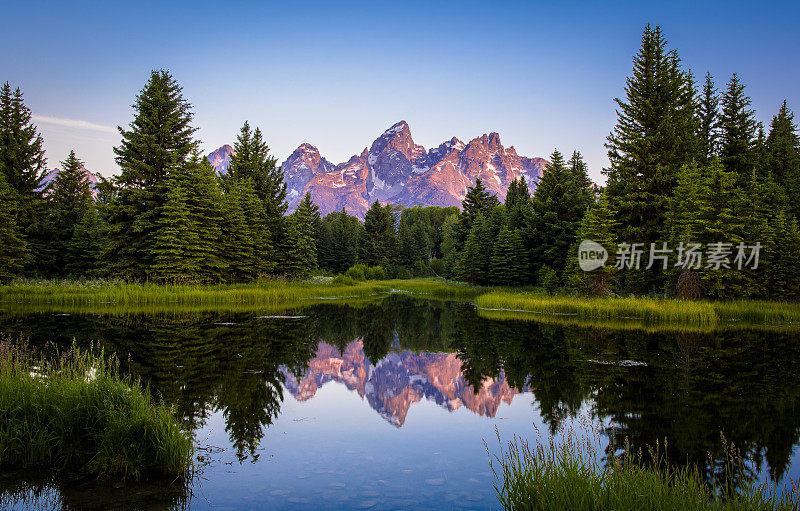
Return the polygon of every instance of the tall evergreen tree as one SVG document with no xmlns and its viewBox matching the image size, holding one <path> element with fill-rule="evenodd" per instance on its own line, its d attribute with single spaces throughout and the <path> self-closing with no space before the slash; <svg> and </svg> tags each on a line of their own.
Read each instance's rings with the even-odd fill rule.
<svg viewBox="0 0 800 511">
<path fill-rule="evenodd" d="M 245 187 L 250 180 L 233 180 L 228 188 L 228 192 L 223 197 L 223 220 L 221 225 L 224 248 L 222 255 L 227 267 L 227 281 L 249 281 L 256 277 L 258 273 L 256 266 L 256 254 L 253 236 L 244 211 L 244 207 L 246 200 L 245 196 L 246 192 Z"/>
<path fill-rule="evenodd" d="M 359 245 L 359 261 L 370 266 L 381 265 L 394 262 L 396 255 L 397 246 L 396 221 L 390 205 L 383 206 L 376 200 L 365 215 L 363 235 Z"/>
<path fill-rule="evenodd" d="M 287 209 L 286 196 L 286 186 L 283 173 L 275 157 L 269 154 L 269 149 L 259 128 L 252 130 L 247 120 L 242 127 L 234 145 L 234 151 L 228 169 L 228 177 L 235 179 L 251 178 L 256 193 L 264 207 L 269 229 L 274 232 L 278 231 L 278 224 Z"/>
<path fill-rule="evenodd" d="M 250 178 L 237 183 L 240 188 L 242 208 L 247 224 L 250 238 L 253 244 L 253 264 L 252 269 L 254 277 L 273 273 L 277 270 L 276 244 L 275 239 L 268 226 L 267 214 Z"/>
<path fill-rule="evenodd" d="M 666 205 L 676 183 L 676 175 L 681 166 L 698 156 L 699 146 L 697 138 L 698 120 L 695 114 L 695 93 L 691 75 L 682 69 L 680 58 L 675 50 L 667 50 L 667 43 L 660 28 L 648 25 L 644 30 L 641 47 L 633 62 L 633 75 L 627 79 L 625 99 L 616 99 L 618 121 L 606 144 L 611 165 L 606 172 L 608 176 L 607 187 L 612 207 L 617 211 L 621 228 L 620 238 L 632 242 L 650 243 L 658 240 L 664 229 Z M 656 283 L 651 280 L 634 284 L 638 291 L 648 291 Z"/>
<path fill-rule="evenodd" d="M 504 226 L 497 237 L 492 250 L 490 265 L 490 274 L 491 282 L 496 285 L 519 285 L 524 283 L 529 279 L 528 264 L 528 257 L 523 244 L 522 238 L 518 230 L 512 230 Z"/>
<path fill-rule="evenodd" d="M 738 243 L 749 241 L 744 239 L 746 215 L 749 211 L 742 192 L 737 186 L 738 177 L 736 173 L 725 169 L 719 160 L 715 158 L 704 171 L 707 195 L 705 199 L 701 217 L 704 232 L 701 237 L 701 241 L 706 244 L 706 257 L 711 249 L 708 244 L 729 243 L 735 247 Z M 752 294 L 753 288 L 746 273 L 734 268 L 708 268 L 707 260 L 706 267 L 700 271 L 704 294 L 713 298 L 728 299 L 735 297 L 746 297 Z"/>
<path fill-rule="evenodd" d="M 545 168 L 532 198 L 533 222 L 533 229 L 530 246 L 532 275 L 537 275 L 542 265 L 547 265 L 561 275 L 565 265 L 569 249 L 575 241 L 575 234 L 591 200 L 591 191 L 587 188 L 589 181 L 579 153 L 573 157 L 574 170 L 566 165 L 560 152 L 556 149 L 552 154 L 549 162 Z"/>
<path fill-rule="evenodd" d="M 570 177 L 572 188 L 576 196 L 574 200 L 574 207 L 581 217 L 585 211 L 594 201 L 594 185 L 589 177 L 588 171 L 588 167 L 585 162 L 582 155 L 579 151 L 574 151 L 567 164 L 570 171 Z"/>
<path fill-rule="evenodd" d="M 47 258 L 38 257 L 45 251 L 50 235 L 46 220 L 47 201 L 43 198 L 41 183 L 46 171 L 46 161 L 42 138 L 32 120 L 32 113 L 23 100 L 23 94 L 19 88 L 12 89 L 7 81 L 0 89 L 0 171 L 3 175 L 14 196 L 16 205 L 15 222 L 32 256 L 25 259 L 27 264 L 26 273 L 41 273 L 43 269 L 39 263 Z"/>
<path fill-rule="evenodd" d="M 530 191 L 523 175 L 518 178 L 511 181 L 506 196 L 505 205 L 509 223 L 510 229 L 525 229 L 530 225 L 532 212 Z"/>
<path fill-rule="evenodd" d="M 706 241 L 705 228 L 705 220 L 710 217 L 710 206 L 708 199 L 710 192 L 706 181 L 705 168 L 693 162 L 683 166 L 678 175 L 678 182 L 673 195 L 669 202 L 666 230 L 666 238 L 673 249 L 682 246 L 686 247 L 690 243 L 701 243 Z M 666 273 L 666 291 L 684 299 L 692 299 L 699 298 L 702 293 L 699 270 L 688 266 L 676 267 L 673 261 Z"/>
<path fill-rule="evenodd" d="M 109 229 L 109 244 L 105 256 L 113 274 L 136 279 L 145 279 L 155 256 L 154 248 L 157 229 L 158 213 L 165 202 L 169 191 L 163 182 L 170 173 L 187 166 L 199 143 L 193 138 L 196 129 L 191 126 L 192 117 L 191 106 L 183 97 L 181 85 L 166 71 L 151 71 L 150 78 L 136 98 L 134 106 L 135 114 L 129 130 L 119 129 L 122 139 L 120 146 L 114 148 L 117 162 L 122 172 L 115 180 L 117 191 L 115 198 L 108 208 Z"/>
<path fill-rule="evenodd" d="M 613 264 L 616 251 L 619 228 L 616 218 L 616 213 L 606 191 L 600 197 L 597 202 L 592 205 L 582 219 L 576 235 L 576 240 L 572 247 L 568 258 L 566 272 L 566 281 L 568 286 L 590 296 L 604 296 L 614 291 L 616 287 L 616 270 Z M 599 268 L 589 272 L 582 271 L 578 264 L 578 255 L 579 243 L 583 240 L 590 240 L 598 243 L 605 248 L 608 253 L 608 259 L 605 266 Z"/>
<path fill-rule="evenodd" d="M 800 219 L 800 203 L 796 199 L 800 194 L 800 138 L 797 133 L 797 126 L 794 122 L 794 116 L 784 100 L 778 114 L 774 116 L 771 122 L 769 135 L 766 140 L 766 165 L 777 183 L 784 188 L 786 197 L 792 199 L 788 201 L 789 213 Z"/>
<path fill-rule="evenodd" d="M 291 277 L 298 278 L 307 276 L 318 267 L 316 255 L 317 253 L 315 236 L 318 230 L 317 224 L 320 220 L 318 207 L 314 204 L 308 192 L 290 217 L 288 223 L 288 235 L 284 247 L 286 259 L 286 273 Z"/>
<path fill-rule="evenodd" d="M 721 139 L 720 155 L 725 169 L 738 175 L 740 184 L 746 182 L 753 167 L 753 152 L 757 126 L 754 110 L 750 108 L 752 100 L 744 93 L 745 87 L 741 82 L 738 75 L 734 73 L 722 96 L 721 103 L 720 127 Z"/>
<path fill-rule="evenodd" d="M 30 223 L 36 200 L 41 198 L 40 188 L 42 179 L 46 172 L 46 162 L 42 136 L 32 122 L 31 110 L 24 104 L 22 91 L 18 88 L 12 89 L 7 81 L 0 89 L 0 173 L 4 174 L 6 182 L 19 197 L 20 213 L 25 222 Z M 24 224 L 23 229 L 28 227 Z"/>
<path fill-rule="evenodd" d="M 74 228 L 73 234 L 67 246 L 66 269 L 67 274 L 79 277 L 99 277 L 103 271 L 101 260 L 105 237 L 105 229 L 97 209 L 94 203 L 90 203 L 79 222 Z"/>
<path fill-rule="evenodd" d="M 38 256 L 47 260 L 47 264 L 42 263 L 46 273 L 50 275 L 65 275 L 70 261 L 66 261 L 70 256 L 69 247 L 73 240 L 75 228 L 82 220 L 92 206 L 93 198 L 89 179 L 82 161 L 78 159 L 73 149 L 61 164 L 61 168 L 56 175 L 50 191 L 50 205 L 47 225 L 50 232 L 49 240 L 43 253 Z"/>
<path fill-rule="evenodd" d="M 200 240 L 197 233 L 197 225 L 191 217 L 185 192 L 179 180 L 175 179 L 168 194 L 166 203 L 162 206 L 157 223 L 157 229 L 153 245 L 153 263 L 149 271 L 149 276 L 157 281 L 173 283 L 184 282 L 198 282 L 202 280 L 201 266 L 201 259 L 197 250 Z"/>
<path fill-rule="evenodd" d="M 197 243 L 194 247 L 194 254 L 199 260 L 199 269 L 198 280 L 204 282 L 217 282 L 223 279 L 227 272 L 227 262 L 223 256 L 222 251 L 224 244 L 222 236 L 222 228 L 224 208 L 221 191 L 214 171 L 207 159 L 201 156 L 198 151 L 194 151 L 189 160 L 184 166 L 173 171 L 172 174 L 186 193 L 186 202 L 190 217 L 195 226 L 197 237 Z"/>
<path fill-rule="evenodd" d="M 357 218 L 347 214 L 344 209 L 336 211 L 324 216 L 322 234 L 317 244 L 319 265 L 322 269 L 336 273 L 343 273 L 357 262 L 358 256 L 358 243 L 363 227 Z"/>
<path fill-rule="evenodd" d="M 700 97 L 698 108 L 699 128 L 700 154 L 704 161 L 708 161 L 716 155 L 718 151 L 719 135 L 718 131 L 719 125 L 719 96 L 711 74 L 707 72 Z"/>
<path fill-rule="evenodd" d="M 773 299 L 780 300 L 800 300 L 800 265 L 798 265 L 798 253 L 800 253 L 800 233 L 796 218 L 787 219 L 781 212 L 776 218 L 773 224 L 774 240 L 771 247 L 772 252 L 768 267 L 768 296 Z"/>
<path fill-rule="evenodd" d="M 494 242 L 491 232 L 491 226 L 484 218 L 483 213 L 478 213 L 474 219 L 460 258 L 458 262 L 457 272 L 460 278 L 467 282 L 482 285 L 488 283 L 490 275 L 490 263 L 492 250 Z"/>
<path fill-rule="evenodd" d="M 478 214 L 482 214 L 484 218 L 488 217 L 490 213 L 499 203 L 498 198 L 485 187 L 480 179 L 476 179 L 476 184 L 472 187 L 468 187 L 464 200 L 462 202 L 462 211 L 459 217 L 459 227 L 457 233 L 458 247 L 459 251 L 466 241 L 474 221 Z"/>
<path fill-rule="evenodd" d="M 18 208 L 17 206 L 18 196 L 7 182 L 4 174 L 0 173 L 0 213 L 0 282 L 4 283 L 19 275 L 23 268 L 25 261 L 29 257 L 28 247 L 20 228 L 17 223 Z"/>
</svg>

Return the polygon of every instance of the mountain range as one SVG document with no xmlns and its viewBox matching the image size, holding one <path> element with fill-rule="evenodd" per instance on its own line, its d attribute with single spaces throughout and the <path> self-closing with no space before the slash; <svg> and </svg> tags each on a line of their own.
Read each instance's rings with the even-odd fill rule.
<svg viewBox="0 0 800 511">
<path fill-rule="evenodd" d="M 485 134 L 466 143 L 454 137 L 429 150 L 414 142 L 409 126 L 405 121 L 400 121 L 385 131 L 359 154 L 342 163 L 334 164 L 322 156 L 316 147 L 308 143 L 301 144 L 281 165 L 287 185 L 287 197 L 290 211 L 294 209 L 306 193 L 310 193 L 323 215 L 341 209 L 362 219 L 374 200 L 408 206 L 460 206 L 468 188 L 479 178 L 489 190 L 503 200 L 511 180 L 524 176 L 532 192 L 547 162 L 543 158 L 519 156 L 513 146 L 505 149 L 498 133 Z M 209 162 L 222 174 L 227 171 L 233 149 L 227 144 L 208 155 Z"/>
<path fill-rule="evenodd" d="M 519 392 L 509 386 L 502 374 L 496 379 L 487 378 L 476 392 L 464 379 L 461 369 L 462 362 L 455 353 L 416 353 L 412 351 L 391 352 L 374 366 L 364 354 L 363 341 L 359 339 L 347 345 L 342 354 L 336 348 L 323 342 L 319 343 L 315 357 L 310 361 L 306 373 L 297 380 L 286 368 L 282 368 L 286 390 L 300 402 L 313 398 L 319 388 L 331 381 L 343 384 L 350 390 L 356 392 L 385 420 L 397 427 L 402 426 L 412 405 L 424 399 L 431 401 L 451 412 L 463 406 L 472 412 L 481 416 L 494 417 L 502 403 L 510 404 Z"/>
</svg>

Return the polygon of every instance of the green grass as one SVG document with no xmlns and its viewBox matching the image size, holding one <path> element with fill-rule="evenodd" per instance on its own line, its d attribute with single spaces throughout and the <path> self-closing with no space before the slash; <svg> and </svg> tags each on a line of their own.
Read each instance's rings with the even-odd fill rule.
<svg viewBox="0 0 800 511">
<path fill-rule="evenodd" d="M 538 321 L 623 328 L 712 330 L 730 326 L 778 327 L 791 329 L 800 326 L 800 304 L 794 303 L 743 300 L 730 302 L 688 301 L 639 297 L 588 298 L 569 296 L 550 296 L 538 290 L 527 288 L 508 289 L 479 287 L 437 279 L 358 281 L 344 275 L 334 278 L 319 277 L 305 281 L 264 280 L 246 284 L 218 285 L 161 285 L 148 283 L 134 284 L 112 281 L 48 281 L 20 282 L 0 287 L 0 308 L 12 312 L 41 312 L 46 311 L 116 313 L 196 312 L 205 310 L 240 312 L 271 312 L 327 301 L 357 305 L 379 300 L 394 292 L 411 294 L 423 298 L 442 300 L 474 301 L 483 316 L 499 319 L 529 319 Z"/>
<path fill-rule="evenodd" d="M 347 278 L 329 279 L 320 278 L 307 281 L 266 280 L 245 284 L 219 285 L 161 285 L 149 283 L 133 284 L 110 281 L 91 281 L 87 282 L 53 281 L 21 282 L 0 287 L 0 307 L 12 311 L 36 311 L 51 310 L 74 311 L 135 311 L 150 312 L 176 310 L 229 310 L 234 311 L 276 310 L 330 300 L 347 303 L 380 298 L 389 292 L 403 292 L 437 299 L 470 300 L 478 294 L 480 288 L 433 279 L 373 281 L 357 281 Z"/>
<path fill-rule="evenodd" d="M 532 447 L 528 442 L 516 437 L 505 446 L 501 443 L 498 455 L 489 455 L 495 493 L 505 510 L 543 510 L 566 509 L 578 511 L 613 510 L 705 511 L 746 510 L 797 510 L 799 489 L 796 482 L 790 491 L 779 493 L 769 483 L 759 484 L 747 476 L 738 488 L 730 480 L 705 482 L 694 467 L 669 467 L 657 448 L 650 451 L 650 457 L 655 463 L 643 464 L 641 454 L 624 454 L 618 458 L 614 456 L 606 466 L 599 458 L 600 447 L 597 436 L 568 432 L 561 441 L 550 440 Z M 743 467 L 730 457 L 729 467 Z M 740 478 L 745 472 L 740 468 L 734 469 Z"/>
<path fill-rule="evenodd" d="M 116 479 L 165 478 L 183 478 L 191 474 L 193 450 L 191 437 L 182 430 L 177 419 L 168 407 L 153 402 L 148 392 L 127 378 L 119 376 L 114 362 L 93 351 L 81 351 L 74 347 L 68 352 L 45 357 L 23 344 L 0 340 L 0 466 L 45 469 Z"/>
<path fill-rule="evenodd" d="M 629 321 L 645 325 L 663 323 L 684 325 L 694 327 L 716 327 L 741 323 L 755 325 L 800 323 L 800 304 L 777 302 L 753 301 L 714 302 L 710 301 L 690 301 L 636 297 L 592 298 L 547 295 L 528 292 L 493 291 L 478 296 L 475 300 L 476 306 L 486 311 L 525 312 L 532 313 L 532 320 L 540 320 L 546 316 L 559 316 L 583 320 L 600 321 L 612 320 L 618 323 Z"/>
</svg>

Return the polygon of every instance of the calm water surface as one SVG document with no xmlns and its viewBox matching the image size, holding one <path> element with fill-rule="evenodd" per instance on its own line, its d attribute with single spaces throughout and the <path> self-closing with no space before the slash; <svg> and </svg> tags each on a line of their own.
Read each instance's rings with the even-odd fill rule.
<svg viewBox="0 0 800 511">
<path fill-rule="evenodd" d="M 620 453 L 626 438 L 634 450 L 668 438 L 667 456 L 675 463 L 696 463 L 710 476 L 709 456 L 722 459 L 721 433 L 752 457 L 751 468 L 758 477 L 782 482 L 800 476 L 800 334 L 786 329 L 725 329 L 712 332 L 651 331 L 623 328 L 615 329 L 482 318 L 470 304 L 436 302 L 395 295 L 373 304 L 356 307 L 327 304 L 272 315 L 248 313 L 73 314 L 0 312 L 0 333 L 29 338 L 36 345 L 88 346 L 94 341 L 120 356 L 123 370 L 141 378 L 153 393 L 174 406 L 198 442 L 206 467 L 192 485 L 134 485 L 118 488 L 81 481 L 52 481 L 47 475 L 16 472 L 0 476 L 0 504 L 13 508 L 274 509 L 498 509 L 484 440 L 492 453 L 497 451 L 496 430 L 504 441 L 515 435 L 534 441 L 569 427 L 583 428 L 586 417 L 603 426 L 598 442 L 602 457 Z"/>
</svg>

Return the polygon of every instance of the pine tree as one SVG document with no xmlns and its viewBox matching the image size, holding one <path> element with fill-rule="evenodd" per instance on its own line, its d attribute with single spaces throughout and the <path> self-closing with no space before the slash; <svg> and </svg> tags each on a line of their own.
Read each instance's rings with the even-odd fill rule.
<svg viewBox="0 0 800 511">
<path fill-rule="evenodd" d="M 33 221 L 33 212 L 38 205 L 37 201 L 41 199 L 40 186 L 46 171 L 46 161 L 43 146 L 44 142 L 36 127 L 32 122 L 31 110 L 23 103 L 23 94 L 19 88 L 13 89 L 7 81 L 0 89 L 0 172 L 4 175 L 7 185 L 17 194 L 19 201 L 18 208 L 23 221 L 21 227 L 26 230 Z"/>
<path fill-rule="evenodd" d="M 588 210 L 582 220 L 578 229 L 575 242 L 571 248 L 566 270 L 566 282 L 569 287 L 589 296 L 604 296 L 613 292 L 616 287 L 616 270 L 613 263 L 616 251 L 619 228 L 616 218 L 616 212 L 613 207 L 606 191 Z M 589 272 L 582 271 L 578 264 L 578 255 L 579 243 L 584 240 L 594 241 L 604 247 L 608 253 L 608 259 L 605 265 Z"/>
<path fill-rule="evenodd" d="M 275 157 L 270 155 L 268 147 L 259 128 L 252 131 L 247 120 L 242 127 L 234 145 L 234 151 L 229 165 L 227 178 L 238 179 L 250 178 L 256 193 L 263 206 L 268 229 L 274 233 L 278 232 L 280 223 L 287 209 L 286 194 L 286 186 L 281 168 L 277 166 L 277 161 Z M 273 239 L 273 244 L 279 240 Z"/>
<path fill-rule="evenodd" d="M 607 187 L 612 207 L 616 210 L 622 231 L 618 235 L 623 240 L 648 244 L 657 241 L 664 229 L 666 205 L 676 183 L 677 172 L 682 166 L 698 156 L 700 145 L 697 140 L 698 120 L 695 114 L 695 92 L 691 75 L 681 68 L 681 62 L 675 50 L 667 50 L 667 43 L 659 27 L 652 28 L 648 25 L 643 32 L 641 49 L 634 58 L 633 75 L 627 79 L 625 99 L 615 99 L 619 107 L 617 124 L 606 143 L 611 166 L 606 172 L 608 176 Z M 633 283 L 636 291 L 648 291 L 658 283 L 652 272 L 637 272 L 646 277 L 645 281 Z"/>
<path fill-rule="evenodd" d="M 745 228 L 744 224 L 748 208 L 741 190 L 737 186 L 738 177 L 736 173 L 726 170 L 717 158 L 704 170 L 707 195 L 705 199 L 700 219 L 703 226 L 701 240 L 706 246 L 707 253 L 709 244 L 720 243 L 731 243 L 734 247 L 740 242 L 744 242 Z M 728 269 L 703 268 L 700 273 L 704 294 L 713 298 L 726 299 L 737 297 L 748 297 L 753 291 L 753 287 L 749 284 L 747 274 L 732 267 Z"/>
<path fill-rule="evenodd" d="M 16 205 L 15 221 L 20 233 L 24 238 L 31 256 L 25 259 L 27 264 L 26 273 L 43 273 L 39 262 L 47 259 L 39 256 L 45 252 L 51 232 L 48 228 L 46 214 L 48 203 L 43 197 L 41 182 L 46 172 L 46 162 L 42 136 L 32 122 L 32 113 L 23 100 L 23 94 L 19 88 L 12 89 L 7 81 L 0 89 L 0 170 L 13 194 Z"/>
<path fill-rule="evenodd" d="M 223 257 L 227 267 L 227 281 L 249 281 L 256 277 L 258 273 L 256 266 L 256 257 L 253 237 L 244 211 L 245 197 L 245 186 L 250 180 L 234 180 L 229 184 L 228 191 L 223 197 L 223 206 L 222 237 L 224 244 Z"/>
<path fill-rule="evenodd" d="M 594 201 L 594 185 L 588 175 L 588 167 L 579 151 L 574 151 L 567 165 L 570 171 L 571 186 L 576 196 L 572 202 L 573 207 L 575 210 L 574 215 L 582 217 L 586 210 Z"/>
<path fill-rule="evenodd" d="M 102 273 L 101 259 L 105 234 L 105 230 L 96 207 L 93 203 L 90 203 L 79 223 L 75 227 L 71 238 L 67 246 L 66 267 L 66 273 L 79 277 L 99 277 Z"/>
<path fill-rule="evenodd" d="M 166 203 L 161 209 L 157 224 L 157 233 L 154 240 L 153 249 L 154 253 L 152 257 L 153 263 L 150 269 L 150 278 L 158 281 L 171 283 L 186 282 L 198 282 L 202 280 L 200 265 L 201 261 L 197 248 L 200 242 L 197 232 L 198 227 L 190 215 L 186 194 L 179 180 L 175 179 L 171 184 Z"/>
<path fill-rule="evenodd" d="M 460 224 L 459 213 L 453 213 L 445 218 L 442 224 L 441 231 L 442 272 L 441 276 L 448 278 L 453 278 L 457 276 L 458 261 L 460 256 L 458 246 L 458 234 Z"/>
<path fill-rule="evenodd" d="M 521 178 L 512 180 L 509 186 L 506 196 L 505 205 L 509 221 L 509 225 L 511 229 L 524 229 L 531 223 L 531 199 L 529 187 L 523 175 L 519 177 Z"/>
<path fill-rule="evenodd" d="M 17 195 L 6 181 L 5 174 L 0 173 L 0 213 L 0 282 L 5 283 L 19 275 L 26 260 L 29 256 L 28 247 L 17 221 L 18 210 L 17 203 Z"/>
<path fill-rule="evenodd" d="M 68 265 L 69 247 L 73 239 L 76 226 L 82 221 L 88 210 L 92 207 L 93 199 L 89 180 L 82 161 L 78 159 L 73 149 L 61 164 L 61 168 L 56 175 L 50 190 L 50 210 L 47 224 L 50 231 L 50 238 L 43 251 L 39 257 L 47 260 L 40 263 L 42 268 L 46 268 L 45 273 L 49 275 L 66 275 Z"/>
<path fill-rule="evenodd" d="M 701 167 L 696 161 L 683 166 L 679 172 L 677 185 L 669 202 L 666 226 L 666 237 L 672 249 L 692 243 L 699 243 L 705 241 L 705 221 L 710 215 L 710 205 L 707 201 L 710 193 L 706 180 L 705 167 Z M 698 269 L 687 267 L 675 267 L 674 260 L 666 272 L 666 291 L 683 299 L 692 299 L 699 298 L 702 293 Z"/>
<path fill-rule="evenodd" d="M 316 225 L 319 220 L 319 209 L 313 202 L 308 192 L 295 212 L 289 217 L 287 242 L 284 246 L 287 255 L 286 270 L 287 275 L 293 278 L 305 278 L 317 269 L 316 248 L 315 236 L 318 230 Z"/>
<path fill-rule="evenodd" d="M 800 299 L 800 266 L 798 262 L 798 254 L 800 254 L 800 232 L 796 219 L 787 220 L 784 214 L 780 213 L 776 218 L 773 224 L 774 240 L 771 247 L 772 257 L 768 264 L 768 295 L 771 299 L 780 300 L 795 300 Z M 761 260 L 759 264 L 765 264 Z"/>
<path fill-rule="evenodd" d="M 754 110 L 750 108 L 751 100 L 744 92 L 745 86 L 741 82 L 738 75 L 734 73 L 721 99 L 722 109 L 720 117 L 721 146 L 720 151 L 721 159 L 726 171 L 737 173 L 740 183 L 746 182 L 753 167 L 753 156 L 754 142 L 757 126 Z"/>
<path fill-rule="evenodd" d="M 473 222 L 458 264 L 457 272 L 461 279 L 471 283 L 483 285 L 489 283 L 491 254 L 494 243 L 490 223 L 484 219 L 483 213 L 478 213 Z"/>
<path fill-rule="evenodd" d="M 719 127 L 719 96 L 711 74 L 707 72 L 698 107 L 699 127 L 700 154 L 704 161 L 708 161 L 716 155 L 718 151 Z"/>
<path fill-rule="evenodd" d="M 476 184 L 472 187 L 468 187 L 464 200 L 462 202 L 462 211 L 459 217 L 459 223 L 457 233 L 457 249 L 461 250 L 470 232 L 473 223 L 478 214 L 482 214 L 484 218 L 488 217 L 492 209 L 500 203 L 496 196 L 486 189 L 480 179 L 476 179 Z"/>
<path fill-rule="evenodd" d="M 262 202 L 257 193 L 251 179 L 240 181 L 242 209 L 246 220 L 250 238 L 253 244 L 253 264 L 252 269 L 253 277 L 274 273 L 277 268 L 277 259 L 275 251 L 274 238 L 268 226 L 267 214 Z"/>
<path fill-rule="evenodd" d="M 580 155 L 576 153 L 571 160 L 575 168 L 568 167 L 559 151 L 555 150 L 543 172 L 532 199 L 533 218 L 530 250 L 533 275 L 537 275 L 542 265 L 547 265 L 561 275 L 565 266 L 569 250 L 575 240 L 575 235 L 586 209 L 591 202 L 591 192 L 587 186 L 590 182 Z"/>
<path fill-rule="evenodd" d="M 703 167 L 700 166 L 695 162 L 683 166 L 678 174 L 677 183 L 673 196 L 670 198 L 666 229 L 668 238 L 673 246 L 681 242 L 702 242 L 705 229 L 704 220 L 710 216 L 710 205 L 706 202 L 710 192 L 707 185 Z"/>
<path fill-rule="evenodd" d="M 504 225 L 493 245 L 490 267 L 490 276 L 492 284 L 501 285 L 519 285 L 526 282 L 529 278 L 527 268 L 528 258 L 519 231 L 510 229 Z"/>
<path fill-rule="evenodd" d="M 180 184 L 186 194 L 186 202 L 191 220 L 195 226 L 198 241 L 194 248 L 194 255 L 199 259 L 199 269 L 198 280 L 205 282 L 219 282 L 227 273 L 227 261 L 223 258 L 222 249 L 224 242 L 222 236 L 223 210 L 223 203 L 221 191 L 213 168 L 209 164 L 208 160 L 195 151 L 190 158 L 189 162 L 183 167 L 175 170 L 171 173 Z"/>
<path fill-rule="evenodd" d="M 359 261 L 369 266 L 382 265 L 388 261 L 392 262 L 396 259 L 397 239 L 394 214 L 390 205 L 383 206 L 376 200 L 365 214 L 363 235 L 359 245 Z"/>
<path fill-rule="evenodd" d="M 327 215 L 323 220 L 322 234 L 317 244 L 319 265 L 322 269 L 336 273 L 343 273 L 357 262 L 358 256 L 358 243 L 363 227 L 356 217 L 348 215 L 344 209 L 340 211 L 335 211 Z"/>
<path fill-rule="evenodd" d="M 154 246 L 157 232 L 157 215 L 165 201 L 170 189 L 163 182 L 171 172 L 186 168 L 199 143 L 193 138 L 196 129 L 191 126 L 192 116 L 190 104 L 183 98 L 181 85 L 166 71 L 152 71 L 148 81 L 137 96 L 134 106 L 135 114 L 129 130 L 119 129 L 122 139 L 120 146 L 114 148 L 117 162 L 122 172 L 115 180 L 116 195 L 108 207 L 109 233 L 109 244 L 105 256 L 114 275 L 137 279 L 142 279 L 146 277 L 155 256 Z"/>
<path fill-rule="evenodd" d="M 777 115 L 772 118 L 769 135 L 766 140 L 766 165 L 777 183 L 784 188 L 786 197 L 792 199 L 788 201 L 789 213 L 800 219 L 800 203 L 796 199 L 800 194 L 800 139 L 797 133 L 797 126 L 794 122 L 794 116 L 792 111 L 788 109 L 786 101 L 784 101 Z"/>
</svg>

